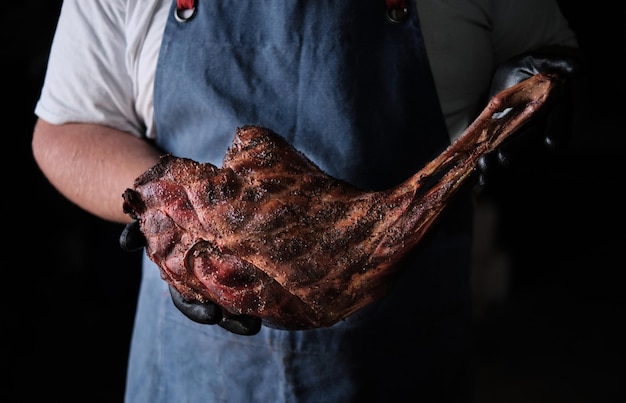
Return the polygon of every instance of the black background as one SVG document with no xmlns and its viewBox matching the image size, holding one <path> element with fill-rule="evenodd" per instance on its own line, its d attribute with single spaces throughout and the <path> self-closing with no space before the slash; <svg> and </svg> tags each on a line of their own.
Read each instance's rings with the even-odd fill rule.
<svg viewBox="0 0 626 403">
<path fill-rule="evenodd" d="M 482 303 L 475 320 L 474 365 L 476 377 L 476 402 L 613 402 L 622 396 L 622 322 L 623 284 L 619 277 L 624 268 L 624 129 L 619 119 L 624 118 L 624 4 L 603 0 L 589 3 L 563 1 L 563 8 L 589 62 L 584 98 L 577 114 L 577 130 L 568 149 L 537 158 L 513 170 L 511 183 L 489 203 L 499 213 L 493 254 L 504 251 L 510 264 L 506 273 L 509 279 L 505 294 Z M 35 119 L 33 111 L 45 71 L 46 60 L 61 1 L 33 0 L 3 5 L 3 97 L 3 177 L 5 184 L 2 200 L 7 259 L 3 265 L 2 310 L 2 401 L 122 402 L 126 361 L 138 283 L 140 253 L 123 253 L 116 242 L 122 227 L 97 219 L 72 205 L 52 188 L 35 165 L 29 144 Z"/>
</svg>

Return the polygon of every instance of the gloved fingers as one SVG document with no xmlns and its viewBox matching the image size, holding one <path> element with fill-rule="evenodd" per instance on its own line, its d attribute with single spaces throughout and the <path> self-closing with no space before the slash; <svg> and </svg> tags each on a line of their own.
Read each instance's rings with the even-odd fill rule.
<svg viewBox="0 0 626 403">
<path fill-rule="evenodd" d="M 528 167 L 535 164 L 538 156 L 547 151 L 553 151 L 565 145 L 569 140 L 574 130 L 573 124 L 574 106 L 571 95 L 572 85 L 571 79 L 583 68 L 574 50 L 567 48 L 559 49 L 545 49 L 541 51 L 516 57 L 498 66 L 494 74 L 490 91 L 490 97 L 538 73 L 555 73 L 559 75 L 562 84 L 558 93 L 550 99 L 550 104 L 536 115 L 517 133 L 504 143 L 499 145 L 497 149 L 481 157 L 477 164 L 478 177 L 477 190 L 482 193 L 493 184 L 501 181 L 508 168 Z"/>
<path fill-rule="evenodd" d="M 224 315 L 221 307 L 217 304 L 210 302 L 201 303 L 197 302 L 192 302 L 185 300 L 182 294 L 177 291 L 174 287 L 169 286 L 170 293 L 174 304 L 184 315 L 193 321 L 202 324 L 214 325 L 217 324 L 226 330 L 239 335 L 252 335 L 257 334 L 260 330 L 263 322 L 258 318 L 246 315 Z"/>
<path fill-rule="evenodd" d="M 222 312 L 219 305 L 209 302 L 203 303 L 186 301 L 182 294 L 177 291 L 174 287 L 169 286 L 171 297 L 174 304 L 184 315 L 193 321 L 202 324 L 206 324 L 213 325 L 219 323 L 222 319 Z"/>
<path fill-rule="evenodd" d="M 575 76 L 582 68 L 580 61 L 572 53 L 570 49 L 563 50 L 563 55 L 539 52 L 521 55 L 511 59 L 499 65 L 493 75 L 490 93 L 490 97 L 501 91 L 514 85 L 538 73 L 556 73 L 566 79 Z"/>
<path fill-rule="evenodd" d="M 572 76 L 581 70 L 581 66 L 577 56 L 572 55 L 565 55 L 555 56 L 551 54 L 537 54 L 529 56 L 530 59 L 527 64 L 532 65 L 535 72 L 557 73 L 563 76 L 568 77 Z"/>
<path fill-rule="evenodd" d="M 538 122 L 521 129 L 515 136 L 502 144 L 496 149 L 481 156 L 477 162 L 477 168 L 479 175 L 477 184 L 481 192 L 486 187 L 500 182 L 509 175 L 510 171 L 513 167 L 522 165 L 521 162 L 525 160 L 532 162 L 534 155 L 540 147 L 545 126 L 545 122 Z"/>
<path fill-rule="evenodd" d="M 546 121 L 546 125 L 544 142 L 547 147 L 552 150 L 556 150 L 561 149 L 567 145 L 571 139 L 574 128 L 573 127 L 573 105 L 569 102 L 564 101 L 555 104 L 551 109 Z"/>
<path fill-rule="evenodd" d="M 130 252 L 138 250 L 146 246 L 146 240 L 143 234 L 140 229 L 139 223 L 136 219 L 134 221 L 126 225 L 121 234 L 119 239 L 119 243 L 121 247 L 124 251 Z"/>
<path fill-rule="evenodd" d="M 498 169 L 495 167 L 500 164 L 497 161 L 497 152 L 495 151 L 493 152 L 487 153 L 481 156 L 478 161 L 478 168 L 480 172 L 481 176 L 485 176 L 488 177 L 496 173 Z"/>
<path fill-rule="evenodd" d="M 259 318 L 247 315 L 230 315 L 228 316 L 224 316 L 218 325 L 223 328 L 231 332 L 236 334 L 248 336 L 257 334 L 260 330 L 263 322 Z"/>
<path fill-rule="evenodd" d="M 481 190 L 491 184 L 496 183 L 502 179 L 505 175 L 506 168 L 508 168 L 509 161 L 508 157 L 499 150 L 494 150 L 493 152 L 487 153 L 480 157 L 477 163 L 477 167 L 479 172 L 478 181 L 478 186 Z"/>
</svg>

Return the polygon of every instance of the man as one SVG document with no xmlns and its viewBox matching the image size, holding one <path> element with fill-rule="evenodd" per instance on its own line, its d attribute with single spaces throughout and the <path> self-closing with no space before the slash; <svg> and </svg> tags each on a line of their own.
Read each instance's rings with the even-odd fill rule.
<svg viewBox="0 0 626 403">
<path fill-rule="evenodd" d="M 130 217 L 123 213 L 121 194 L 165 152 L 219 166 L 236 127 L 249 123 L 268 127 L 281 134 L 328 173 L 365 189 L 389 188 L 421 167 L 464 130 L 487 100 L 495 67 L 511 60 L 492 85 L 495 92 L 538 71 L 572 72 L 572 64 L 562 51 L 577 44 L 555 2 L 542 0 L 512 1 L 392 1 L 292 2 L 278 1 L 234 3 L 153 0 L 141 2 L 118 0 L 80 2 L 65 0 L 51 52 L 46 79 L 36 111 L 39 119 L 32 138 L 35 159 L 52 184 L 72 202 L 105 220 L 130 223 Z M 205 307 L 172 295 L 155 265 L 145 258 L 129 364 L 126 396 L 127 402 L 216 401 L 465 401 L 469 395 L 466 362 L 470 308 L 469 282 L 472 208 L 470 194 L 458 200 L 423 247 L 411 257 L 390 294 L 330 328 L 301 331 L 286 331 L 249 326 L 248 318 L 215 326 L 197 323 Z M 538 53 L 548 47 L 559 52 Z M 249 338 L 235 333 L 253 333 Z"/>
</svg>

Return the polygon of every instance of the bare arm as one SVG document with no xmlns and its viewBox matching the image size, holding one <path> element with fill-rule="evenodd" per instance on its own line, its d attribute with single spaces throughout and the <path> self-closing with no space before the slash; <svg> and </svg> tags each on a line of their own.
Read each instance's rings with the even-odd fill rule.
<svg viewBox="0 0 626 403">
<path fill-rule="evenodd" d="M 122 131 L 101 125 L 77 123 L 54 125 L 39 118 L 34 130 L 32 142 L 33 155 L 39 167 L 53 186 L 68 199 L 85 210 L 103 219 L 120 223 L 131 222 L 131 218 L 122 212 L 122 194 L 126 188 L 132 187 L 134 179 L 156 163 L 161 153 L 147 141 Z"/>
</svg>

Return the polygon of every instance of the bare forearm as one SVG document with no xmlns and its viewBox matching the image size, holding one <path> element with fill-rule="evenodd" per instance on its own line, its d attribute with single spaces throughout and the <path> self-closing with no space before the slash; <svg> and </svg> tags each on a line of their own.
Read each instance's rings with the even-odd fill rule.
<svg viewBox="0 0 626 403">
<path fill-rule="evenodd" d="M 57 190 L 71 201 L 88 212 L 107 220 L 121 223 L 130 222 L 130 217 L 122 212 L 122 194 L 126 188 L 132 187 L 134 179 L 157 162 L 160 152 L 145 140 L 112 128 L 93 124 L 75 124 L 53 125 L 40 119 L 35 126 L 32 143 L 34 157 L 41 170 L 50 182 Z"/>
</svg>

